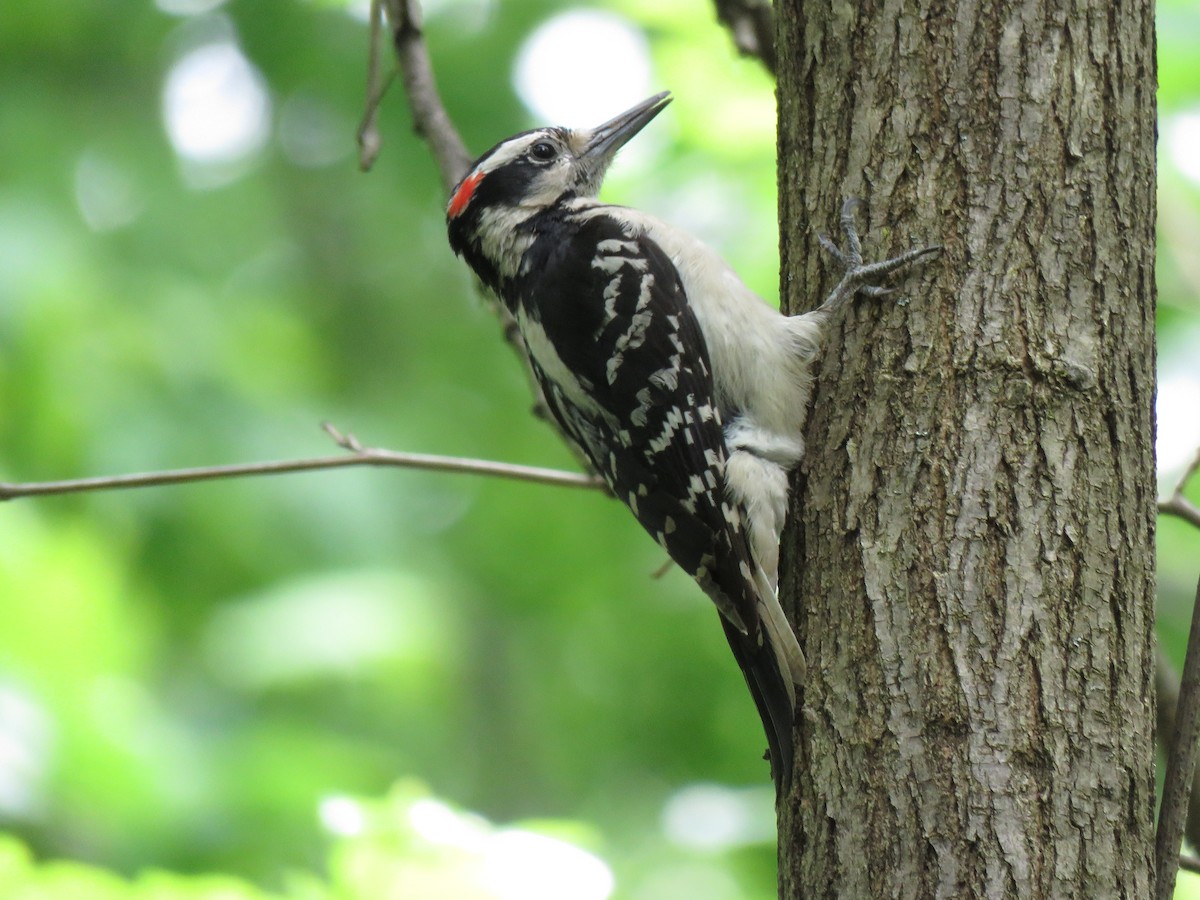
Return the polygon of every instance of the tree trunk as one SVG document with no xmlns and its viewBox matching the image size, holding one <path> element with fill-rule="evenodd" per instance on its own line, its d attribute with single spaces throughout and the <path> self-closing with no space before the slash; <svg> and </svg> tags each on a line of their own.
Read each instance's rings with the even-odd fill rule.
<svg viewBox="0 0 1200 900">
<path fill-rule="evenodd" d="M 1153 632 L 1155 95 L 1153 5 L 1149 0 L 1021 3 L 1012 0 L 811 4 L 779 0 L 779 146 L 783 299 L 789 312 L 812 308 L 835 279 L 817 246 L 816 231 L 837 232 L 837 207 L 847 194 L 869 201 L 860 219 L 868 258 L 880 259 L 919 243 L 944 243 L 945 254 L 908 278 L 893 297 L 857 300 L 829 329 L 785 546 L 784 592 L 809 661 L 793 791 L 779 806 L 781 897 L 1147 897 L 1152 889 L 1154 778 Z"/>
</svg>

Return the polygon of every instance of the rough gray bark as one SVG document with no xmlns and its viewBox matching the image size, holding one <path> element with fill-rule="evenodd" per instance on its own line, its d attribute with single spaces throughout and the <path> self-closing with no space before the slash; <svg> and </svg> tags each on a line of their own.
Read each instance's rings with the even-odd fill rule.
<svg viewBox="0 0 1200 900">
<path fill-rule="evenodd" d="M 846 193 L 867 198 L 866 253 L 878 259 L 920 242 L 944 243 L 946 254 L 907 280 L 901 300 L 859 300 L 830 331 L 809 426 L 807 462 L 795 486 L 797 514 L 785 542 L 784 586 L 809 663 L 793 793 L 779 803 L 781 897 L 1145 897 L 1151 895 L 1154 797 L 1153 483 L 1155 74 L 1152 0 L 1052 2 L 892 0 L 879 4 L 815 4 L 781 0 L 778 7 L 782 288 L 787 309 L 808 309 L 830 283 L 814 235 L 836 229 L 836 210 Z"/>
</svg>

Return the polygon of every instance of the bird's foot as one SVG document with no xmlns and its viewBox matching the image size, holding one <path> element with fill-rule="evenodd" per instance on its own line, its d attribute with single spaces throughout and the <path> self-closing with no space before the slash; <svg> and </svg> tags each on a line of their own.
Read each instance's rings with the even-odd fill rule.
<svg viewBox="0 0 1200 900">
<path fill-rule="evenodd" d="M 842 271 L 842 278 L 819 308 L 828 311 L 836 311 L 857 293 L 875 297 L 893 293 L 895 289 L 881 286 L 877 282 L 888 275 L 903 269 L 929 256 L 939 254 L 943 248 L 938 245 L 912 249 L 895 257 L 874 263 L 864 264 L 861 243 L 854 220 L 854 211 L 862 202 L 855 198 L 849 198 L 843 204 L 840 216 L 840 225 L 845 239 L 846 249 L 842 250 L 825 234 L 818 235 L 821 246 L 835 261 Z"/>
</svg>

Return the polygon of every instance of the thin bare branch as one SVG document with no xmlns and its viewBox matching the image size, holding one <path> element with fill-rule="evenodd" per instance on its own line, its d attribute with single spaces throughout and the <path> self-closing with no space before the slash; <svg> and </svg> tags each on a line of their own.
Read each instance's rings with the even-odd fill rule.
<svg viewBox="0 0 1200 900">
<path fill-rule="evenodd" d="M 472 160 L 440 97 L 421 26 L 421 9 L 418 0 L 376 0 L 382 3 L 392 30 L 393 42 L 416 132 L 425 140 L 441 174 L 443 186 L 447 193 L 465 175 Z M 531 366 L 527 350 L 515 320 L 508 310 L 479 285 L 480 292 L 489 303 L 500 321 L 503 335 L 520 360 L 526 373 L 534 401 L 532 407 L 532 415 L 556 427 Z M 577 446 L 559 431 L 565 442 L 586 469 L 589 464 Z M 368 87 L 368 104 L 375 95 L 372 82 Z M 369 107 L 364 126 L 370 121 L 371 112 Z M 372 52 L 377 45 L 373 31 Z"/>
<path fill-rule="evenodd" d="M 1195 457 L 1181 476 L 1174 488 L 1172 493 L 1167 499 L 1158 501 L 1158 513 L 1165 515 L 1170 515 L 1181 519 L 1200 529 L 1200 509 L 1184 496 L 1183 492 L 1188 482 L 1200 469 L 1200 448 Z"/>
<path fill-rule="evenodd" d="M 392 30 L 393 42 L 416 131 L 427 143 L 438 166 L 443 186 L 447 193 L 466 174 L 472 160 L 458 132 L 442 104 L 421 27 L 421 9 L 416 0 L 382 0 Z"/>
<path fill-rule="evenodd" d="M 1200 858 L 1189 854 L 1181 854 L 1179 858 L 1179 867 L 1184 870 L 1196 874 L 1200 874 Z"/>
<path fill-rule="evenodd" d="M 1193 504 L 1188 500 L 1180 495 L 1176 495 L 1164 501 L 1159 501 L 1157 510 L 1160 514 L 1173 516 L 1184 520 L 1196 528 L 1200 528 L 1200 508 Z"/>
<path fill-rule="evenodd" d="M 190 483 L 214 480 L 362 466 L 381 466 L 474 474 L 561 486 L 597 489 L 605 487 L 600 479 L 585 474 L 485 460 L 424 454 L 404 453 L 362 446 L 353 436 L 343 435 L 326 424 L 325 429 L 348 454 L 343 455 L 180 469 L 155 472 L 44 482 L 0 483 L 0 502 L 20 498 Z"/>
<path fill-rule="evenodd" d="M 1177 742 L 1176 715 L 1180 700 L 1180 678 L 1160 647 L 1156 654 L 1156 724 L 1158 736 L 1165 757 L 1169 759 L 1173 756 Z M 1177 516 L 1200 529 L 1200 510 L 1182 494 L 1190 479 L 1200 470 L 1200 450 L 1182 474 L 1169 497 L 1158 502 L 1159 514 Z M 1200 770 L 1193 770 L 1189 790 L 1190 796 L 1183 833 L 1193 846 L 1200 846 Z M 1188 651 L 1192 652 L 1190 641 Z"/>
<path fill-rule="evenodd" d="M 1175 489 L 1175 493 L 1181 493 L 1189 480 L 1200 470 L 1200 448 L 1198 448 L 1193 459 L 1178 481 Z"/>
<path fill-rule="evenodd" d="M 1180 846 L 1192 788 L 1200 731 L 1200 580 L 1198 580 L 1183 672 L 1175 716 L 1175 727 L 1169 751 L 1156 839 L 1156 900 L 1169 900 L 1173 896 L 1180 856 Z"/>
<path fill-rule="evenodd" d="M 777 72 L 777 59 L 775 49 L 775 21 L 774 10 L 770 0 L 714 0 L 718 19 L 730 30 L 735 46 L 742 55 L 759 59 L 773 77 Z"/>
<path fill-rule="evenodd" d="M 369 171 L 381 150 L 382 141 L 378 128 L 378 109 L 392 78 L 391 73 L 384 79 L 380 71 L 380 48 L 383 18 L 381 0 L 371 0 L 369 19 L 369 37 L 367 92 L 364 115 L 357 133 L 359 149 L 359 163 L 362 171 Z"/>
<path fill-rule="evenodd" d="M 1178 674 L 1159 645 L 1156 654 L 1155 694 L 1156 700 L 1156 730 L 1165 760 L 1170 755 L 1175 739 L 1175 715 L 1179 697 L 1180 681 Z M 1185 838 L 1194 847 L 1200 847 L 1200 767 L 1192 773 L 1191 796 L 1184 831 Z"/>
</svg>

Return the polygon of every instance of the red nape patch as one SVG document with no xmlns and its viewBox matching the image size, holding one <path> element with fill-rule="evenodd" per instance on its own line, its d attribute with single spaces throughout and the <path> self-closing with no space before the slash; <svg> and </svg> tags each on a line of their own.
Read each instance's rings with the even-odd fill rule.
<svg viewBox="0 0 1200 900">
<path fill-rule="evenodd" d="M 449 202 L 447 209 L 447 217 L 451 219 L 455 218 L 463 212 L 469 203 L 476 189 L 485 175 L 482 171 L 476 171 L 465 178 L 461 183 Z"/>
</svg>

